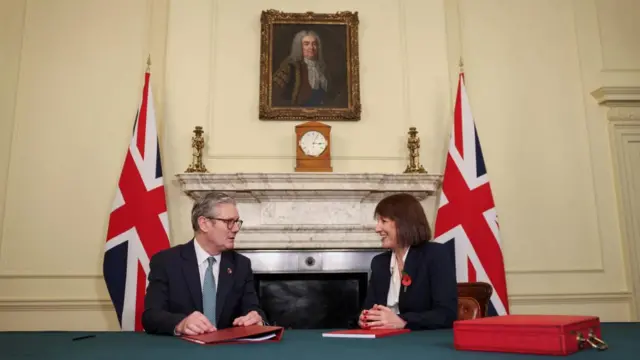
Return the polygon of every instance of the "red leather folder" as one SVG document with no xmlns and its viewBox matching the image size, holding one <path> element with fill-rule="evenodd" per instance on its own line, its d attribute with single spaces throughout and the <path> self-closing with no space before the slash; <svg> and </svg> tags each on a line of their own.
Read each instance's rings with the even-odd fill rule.
<svg viewBox="0 0 640 360">
<path fill-rule="evenodd" d="M 260 342 L 277 342 L 281 340 L 285 328 L 276 326 L 266 326 L 254 325 L 252 326 L 227 328 L 208 333 L 197 335 L 182 335 L 181 338 L 185 340 L 204 345 Z"/>
<path fill-rule="evenodd" d="M 453 326 L 454 338 L 454 346 L 456 350 L 498 352 L 549 355 L 569 355 L 588 348 L 595 348 L 599 350 L 607 350 L 607 345 L 601 339 L 600 319 L 594 316 L 546 315 L 506 315 L 501 316 L 455 321 Z"/>
<path fill-rule="evenodd" d="M 384 337 L 397 335 L 410 332 L 410 329 L 353 329 L 349 330 L 340 330 L 323 333 L 323 337 L 350 338 L 380 338 Z"/>
</svg>

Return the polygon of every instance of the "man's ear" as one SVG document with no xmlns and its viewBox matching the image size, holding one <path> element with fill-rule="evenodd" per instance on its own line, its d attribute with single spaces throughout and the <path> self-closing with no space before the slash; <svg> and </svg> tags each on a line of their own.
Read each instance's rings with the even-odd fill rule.
<svg viewBox="0 0 640 360">
<path fill-rule="evenodd" d="M 206 233 L 207 232 L 206 225 L 207 219 L 204 217 L 202 216 L 198 218 L 198 222 L 199 230 Z"/>
</svg>

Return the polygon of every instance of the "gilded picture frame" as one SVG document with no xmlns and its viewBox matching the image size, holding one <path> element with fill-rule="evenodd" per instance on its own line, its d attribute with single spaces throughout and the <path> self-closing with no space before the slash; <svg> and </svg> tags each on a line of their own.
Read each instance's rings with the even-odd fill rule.
<svg viewBox="0 0 640 360">
<path fill-rule="evenodd" d="M 358 37 L 358 29 L 359 21 L 357 12 L 343 11 L 332 13 L 288 13 L 270 9 L 261 13 L 260 85 L 259 114 L 260 120 L 322 120 L 357 121 L 361 119 Z"/>
</svg>

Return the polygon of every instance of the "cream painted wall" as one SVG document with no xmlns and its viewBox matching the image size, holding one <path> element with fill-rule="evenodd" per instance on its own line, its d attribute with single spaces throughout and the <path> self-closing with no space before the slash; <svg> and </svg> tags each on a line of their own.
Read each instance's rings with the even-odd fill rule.
<svg viewBox="0 0 640 360">
<path fill-rule="evenodd" d="M 24 17 L 26 1 L 17 1 L 0 2 L 0 42 L 1 46 L 0 50 L 0 233 L 2 235 L 8 174 L 14 124 L 14 114 L 16 99 L 16 94 L 20 64 L 20 55 L 22 46 Z"/>
<path fill-rule="evenodd" d="M 8 8 L 7 18 L 25 20 L 3 30 L 3 37 L 17 37 L 23 43 L 8 48 L 20 64 L 2 71 L 13 77 L 13 88 L 2 91 L 15 94 L 13 116 L 2 117 L 3 129 L 8 121 L 13 127 L 7 179 L 2 188 L 6 192 L 0 253 L 0 329 L 40 329 L 61 328 L 112 329 L 118 327 L 101 276 L 101 258 L 107 220 L 139 99 L 147 53 L 153 50 L 164 56 L 164 51 L 153 48 L 155 41 L 151 41 L 151 19 L 162 15 L 162 2 L 154 2 L 153 13 L 150 1 L 106 1 L 95 0 L 29 1 Z M 167 31 L 165 20 L 159 35 Z M 160 87 L 163 83 L 155 81 L 154 85 Z"/>
<path fill-rule="evenodd" d="M 625 276 L 625 260 L 622 253 L 605 116 L 589 93 L 605 80 L 612 82 L 616 79 L 601 75 L 602 64 L 589 57 L 595 52 L 602 57 L 603 49 L 598 48 L 600 29 L 620 26 L 618 22 L 599 19 L 598 7 L 612 11 L 632 12 L 634 4 L 621 2 L 559 1 L 511 2 L 485 1 L 460 1 L 458 21 L 460 47 L 464 56 L 469 90 L 500 217 L 509 286 L 514 312 L 582 313 L 586 308 L 606 319 L 624 319 L 633 317 L 628 280 Z M 640 80 L 636 73 L 629 71 L 628 76 Z M 635 56 L 637 66 L 640 58 L 639 51 Z"/>
<path fill-rule="evenodd" d="M 101 276 L 102 247 L 108 215 L 138 100 L 147 53 L 152 54 L 152 83 L 159 115 L 173 244 L 189 240 L 189 203 L 173 181 L 173 174 L 184 171 L 190 160 L 190 140 L 194 126 L 203 125 L 207 135 L 206 166 L 213 172 L 291 172 L 294 165 L 293 122 L 265 122 L 257 119 L 260 11 L 264 9 L 327 12 L 352 9 L 359 12 L 363 120 L 355 123 L 331 122 L 335 172 L 399 172 L 404 169 L 408 126 L 417 126 L 422 141 L 421 161 L 431 173 L 442 173 L 460 56 L 464 57 L 467 86 L 500 218 L 512 311 L 518 313 L 591 313 L 610 321 L 635 319 L 628 267 L 623 251 L 606 115 L 589 93 L 600 86 L 640 86 L 640 48 L 635 39 L 640 27 L 630 14 L 640 11 L 640 4 L 631 0 L 533 0 L 513 2 L 494 0 L 353 0 L 316 2 L 307 0 L 217 0 L 61 1 L 27 0 L 0 4 L 0 15 L 12 20 L 0 22 L 1 65 L 0 106 L 0 149 L 0 229 L 0 330 L 77 329 L 118 329 Z"/>
</svg>

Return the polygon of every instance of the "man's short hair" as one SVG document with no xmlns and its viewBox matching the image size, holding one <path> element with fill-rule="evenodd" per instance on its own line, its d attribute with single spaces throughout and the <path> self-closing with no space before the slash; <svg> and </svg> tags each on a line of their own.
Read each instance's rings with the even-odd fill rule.
<svg viewBox="0 0 640 360">
<path fill-rule="evenodd" d="M 222 192 L 210 192 L 205 195 L 195 200 L 191 212 L 191 221 L 193 230 L 198 231 L 200 230 L 198 222 L 199 217 L 213 217 L 217 216 L 216 210 L 219 204 L 231 204 L 236 205 L 236 200 L 227 194 Z"/>
</svg>

